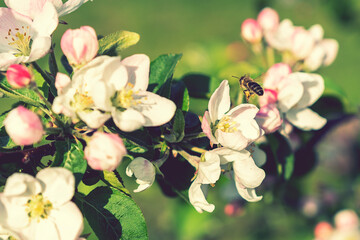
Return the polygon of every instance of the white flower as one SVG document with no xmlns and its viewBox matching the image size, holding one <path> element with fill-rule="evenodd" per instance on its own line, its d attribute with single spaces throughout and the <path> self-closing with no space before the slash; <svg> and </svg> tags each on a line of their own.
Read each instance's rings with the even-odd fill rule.
<svg viewBox="0 0 360 240">
<path fill-rule="evenodd" d="M 259 110 L 255 105 L 249 104 L 242 104 L 237 106 L 230 110 L 230 104 L 229 85 L 227 80 L 224 80 L 212 95 L 209 101 L 208 108 L 209 110 L 205 112 L 203 119 L 202 126 L 203 130 L 213 144 L 220 144 L 225 147 L 240 151 L 246 147 L 251 143 L 263 135 L 263 131 L 254 119 Z"/>
<path fill-rule="evenodd" d="M 43 10 L 45 4 L 50 3 L 52 3 L 55 7 L 59 17 L 70 13 L 76 10 L 83 4 L 87 2 L 89 0 L 68 0 L 64 4 L 62 0 L 20 0 L 22 1 L 16 0 L 4 0 L 5 4 L 10 8 L 20 13 L 33 19 Z"/>
<path fill-rule="evenodd" d="M 268 96 L 269 91 L 266 90 L 264 96 L 260 97 L 260 104 L 263 106 L 269 104 L 266 102 L 272 103 L 276 102 L 278 109 L 290 123 L 299 128 L 305 130 L 317 130 L 322 128 L 326 123 L 326 119 L 320 116 L 309 108 L 307 108 L 318 100 L 324 91 L 324 80 L 320 75 L 300 72 L 292 73 L 288 65 L 283 63 L 278 63 L 271 67 L 268 71 L 264 80 L 264 86 L 276 92 L 272 97 Z M 274 101 L 273 96 L 277 99 Z"/>
<path fill-rule="evenodd" d="M 292 22 L 288 19 L 284 19 L 284 20 L 280 22 L 280 23 L 276 29 L 270 32 L 266 32 L 265 37 L 267 43 L 272 47 L 280 51 L 290 50 L 292 45 L 292 37 L 294 30 L 295 30 Z"/>
<path fill-rule="evenodd" d="M 2 30 L 0 33 L 1 42 L 0 40 L 0 70 L 3 71 L 7 69 L 10 65 L 23 62 L 26 63 L 35 61 L 47 54 L 51 45 L 51 35 L 58 25 L 58 20 L 57 13 L 54 7 L 51 3 L 46 3 L 39 14 L 36 15 L 33 20 L 11 9 L 5 8 L 0 8 L 0 22 Z M 22 1 L 17 1 L 18 3 L 22 3 Z"/>
<path fill-rule="evenodd" d="M 22 173 L 15 173 L 8 178 L 3 193 L 0 194 L 0 225 L 11 232 L 16 234 L 23 240 L 46 240 L 50 239 L 55 240 L 63 240 L 78 239 L 83 229 L 83 218 L 81 212 L 74 203 L 70 201 L 74 194 L 75 188 L 75 180 L 73 175 L 69 170 L 62 168 L 47 168 L 40 171 L 35 178 L 30 175 Z"/>
<path fill-rule="evenodd" d="M 146 159 L 142 157 L 138 157 L 131 161 L 131 162 L 126 169 L 126 173 L 130 178 L 133 174 L 136 178 L 136 183 L 140 184 L 139 185 L 138 188 L 133 191 L 135 192 L 140 192 L 150 187 L 153 183 L 155 179 L 155 175 L 156 175 L 154 166 L 151 162 Z"/>
</svg>

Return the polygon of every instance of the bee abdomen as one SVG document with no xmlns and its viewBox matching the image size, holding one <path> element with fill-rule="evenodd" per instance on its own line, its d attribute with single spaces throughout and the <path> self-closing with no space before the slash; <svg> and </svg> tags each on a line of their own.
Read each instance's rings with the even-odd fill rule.
<svg viewBox="0 0 360 240">
<path fill-rule="evenodd" d="M 254 82 L 249 82 L 248 85 L 249 88 L 255 93 L 260 96 L 262 96 L 264 93 L 263 89 L 258 83 Z"/>
</svg>

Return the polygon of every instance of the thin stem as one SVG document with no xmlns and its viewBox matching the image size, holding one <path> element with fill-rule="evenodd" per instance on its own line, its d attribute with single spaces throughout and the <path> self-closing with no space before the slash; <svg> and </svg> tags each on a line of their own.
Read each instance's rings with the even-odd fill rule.
<svg viewBox="0 0 360 240">
<path fill-rule="evenodd" d="M 201 133 L 187 134 L 184 138 L 184 140 L 190 140 L 200 138 L 206 137 L 206 134 L 203 132 L 199 132 Z"/>
<path fill-rule="evenodd" d="M 54 49 L 53 45 L 52 45 L 50 50 L 49 63 L 50 64 L 52 65 L 52 70 L 54 71 L 51 71 L 54 76 L 56 76 L 56 75 L 58 71 L 58 67 L 55 56 Z"/>
<path fill-rule="evenodd" d="M 52 86 L 54 84 L 51 78 L 49 78 L 49 77 L 41 68 L 36 62 L 32 62 L 32 66 L 37 70 L 48 84 L 50 86 Z"/>
<path fill-rule="evenodd" d="M 266 48 L 267 64 L 267 68 L 272 67 L 270 66 L 274 65 L 275 59 L 274 53 L 274 49 L 268 46 Z"/>
<path fill-rule="evenodd" d="M 191 145 L 187 143 L 182 143 L 181 145 L 190 150 L 194 152 L 196 152 L 202 154 L 206 152 L 207 152 L 207 150 L 197 147 Z"/>
</svg>

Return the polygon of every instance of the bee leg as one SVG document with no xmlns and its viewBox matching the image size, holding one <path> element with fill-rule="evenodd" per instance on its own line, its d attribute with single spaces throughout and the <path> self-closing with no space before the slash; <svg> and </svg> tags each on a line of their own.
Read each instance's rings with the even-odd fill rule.
<svg viewBox="0 0 360 240">
<path fill-rule="evenodd" d="M 243 92 L 246 98 L 247 102 L 249 102 L 249 97 L 253 94 L 248 90 L 243 90 Z"/>
</svg>

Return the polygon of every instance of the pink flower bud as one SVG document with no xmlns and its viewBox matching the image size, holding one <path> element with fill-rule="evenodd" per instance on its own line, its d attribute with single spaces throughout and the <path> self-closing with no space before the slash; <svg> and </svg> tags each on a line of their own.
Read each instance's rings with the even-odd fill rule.
<svg viewBox="0 0 360 240">
<path fill-rule="evenodd" d="M 14 88 L 17 89 L 25 87 L 30 83 L 32 79 L 32 75 L 28 68 L 22 65 L 18 64 L 12 64 L 7 70 L 6 75 L 8 83 Z"/>
<path fill-rule="evenodd" d="M 314 230 L 314 234 L 317 240 L 328 240 L 331 235 L 333 231 L 333 228 L 330 223 L 326 222 L 319 222 L 316 226 Z"/>
<path fill-rule="evenodd" d="M 64 88 L 70 84 L 71 80 L 69 76 L 65 74 L 58 72 L 55 79 L 55 86 L 58 92 L 58 94 L 61 94 L 63 89 Z"/>
<path fill-rule="evenodd" d="M 263 96 L 259 97 L 259 103 L 260 107 L 262 107 L 271 104 L 275 104 L 277 102 L 278 98 L 278 92 L 274 90 L 270 89 L 264 89 L 264 93 Z"/>
<path fill-rule="evenodd" d="M 247 41 L 251 43 L 258 43 L 261 41 L 262 37 L 262 30 L 258 22 L 254 19 L 247 19 L 242 23 L 241 28 L 241 35 L 245 41 Z"/>
<path fill-rule="evenodd" d="M 288 64 L 284 63 L 277 63 L 268 69 L 264 78 L 264 82 L 263 87 L 269 89 L 277 89 L 278 86 L 282 80 L 286 77 L 292 72 L 291 68 Z"/>
<path fill-rule="evenodd" d="M 18 145 L 30 145 L 40 141 L 42 137 L 44 132 L 42 123 L 40 119 L 36 114 L 22 106 L 20 106 L 12 110 L 11 110 L 4 121 L 6 131 L 11 139 Z"/>
<path fill-rule="evenodd" d="M 273 9 L 269 8 L 264 8 L 258 15 L 257 20 L 259 24 L 265 32 L 269 32 L 268 31 L 272 32 L 276 30 L 279 24 L 279 16 L 277 12 Z"/>
<path fill-rule="evenodd" d="M 88 162 L 89 166 L 95 170 L 102 170 L 113 171 L 120 164 L 123 157 L 127 152 L 122 140 L 118 135 L 99 132 L 96 132 L 88 143 L 84 151 L 85 155 L 85 158 Z"/>
<path fill-rule="evenodd" d="M 277 131 L 280 127 L 282 125 L 283 121 L 281 118 L 280 113 L 277 108 L 275 104 L 270 104 L 265 106 L 261 107 L 255 118 L 255 119 L 259 125 L 265 132 L 267 134 Z"/>
<path fill-rule="evenodd" d="M 310 32 L 301 27 L 297 27 L 293 33 L 292 38 L 292 43 L 291 50 L 294 56 L 298 59 L 303 59 L 307 57 L 311 52 L 313 48 L 315 43 L 315 39 L 314 38 Z"/>
<path fill-rule="evenodd" d="M 83 26 L 78 29 L 68 29 L 63 35 L 61 39 L 61 48 L 64 54 L 67 58 L 70 64 L 70 65 L 79 67 L 85 64 L 93 59 L 97 55 L 98 49 L 98 43 L 97 36 L 95 31 L 92 27 L 88 26 Z"/>
</svg>

